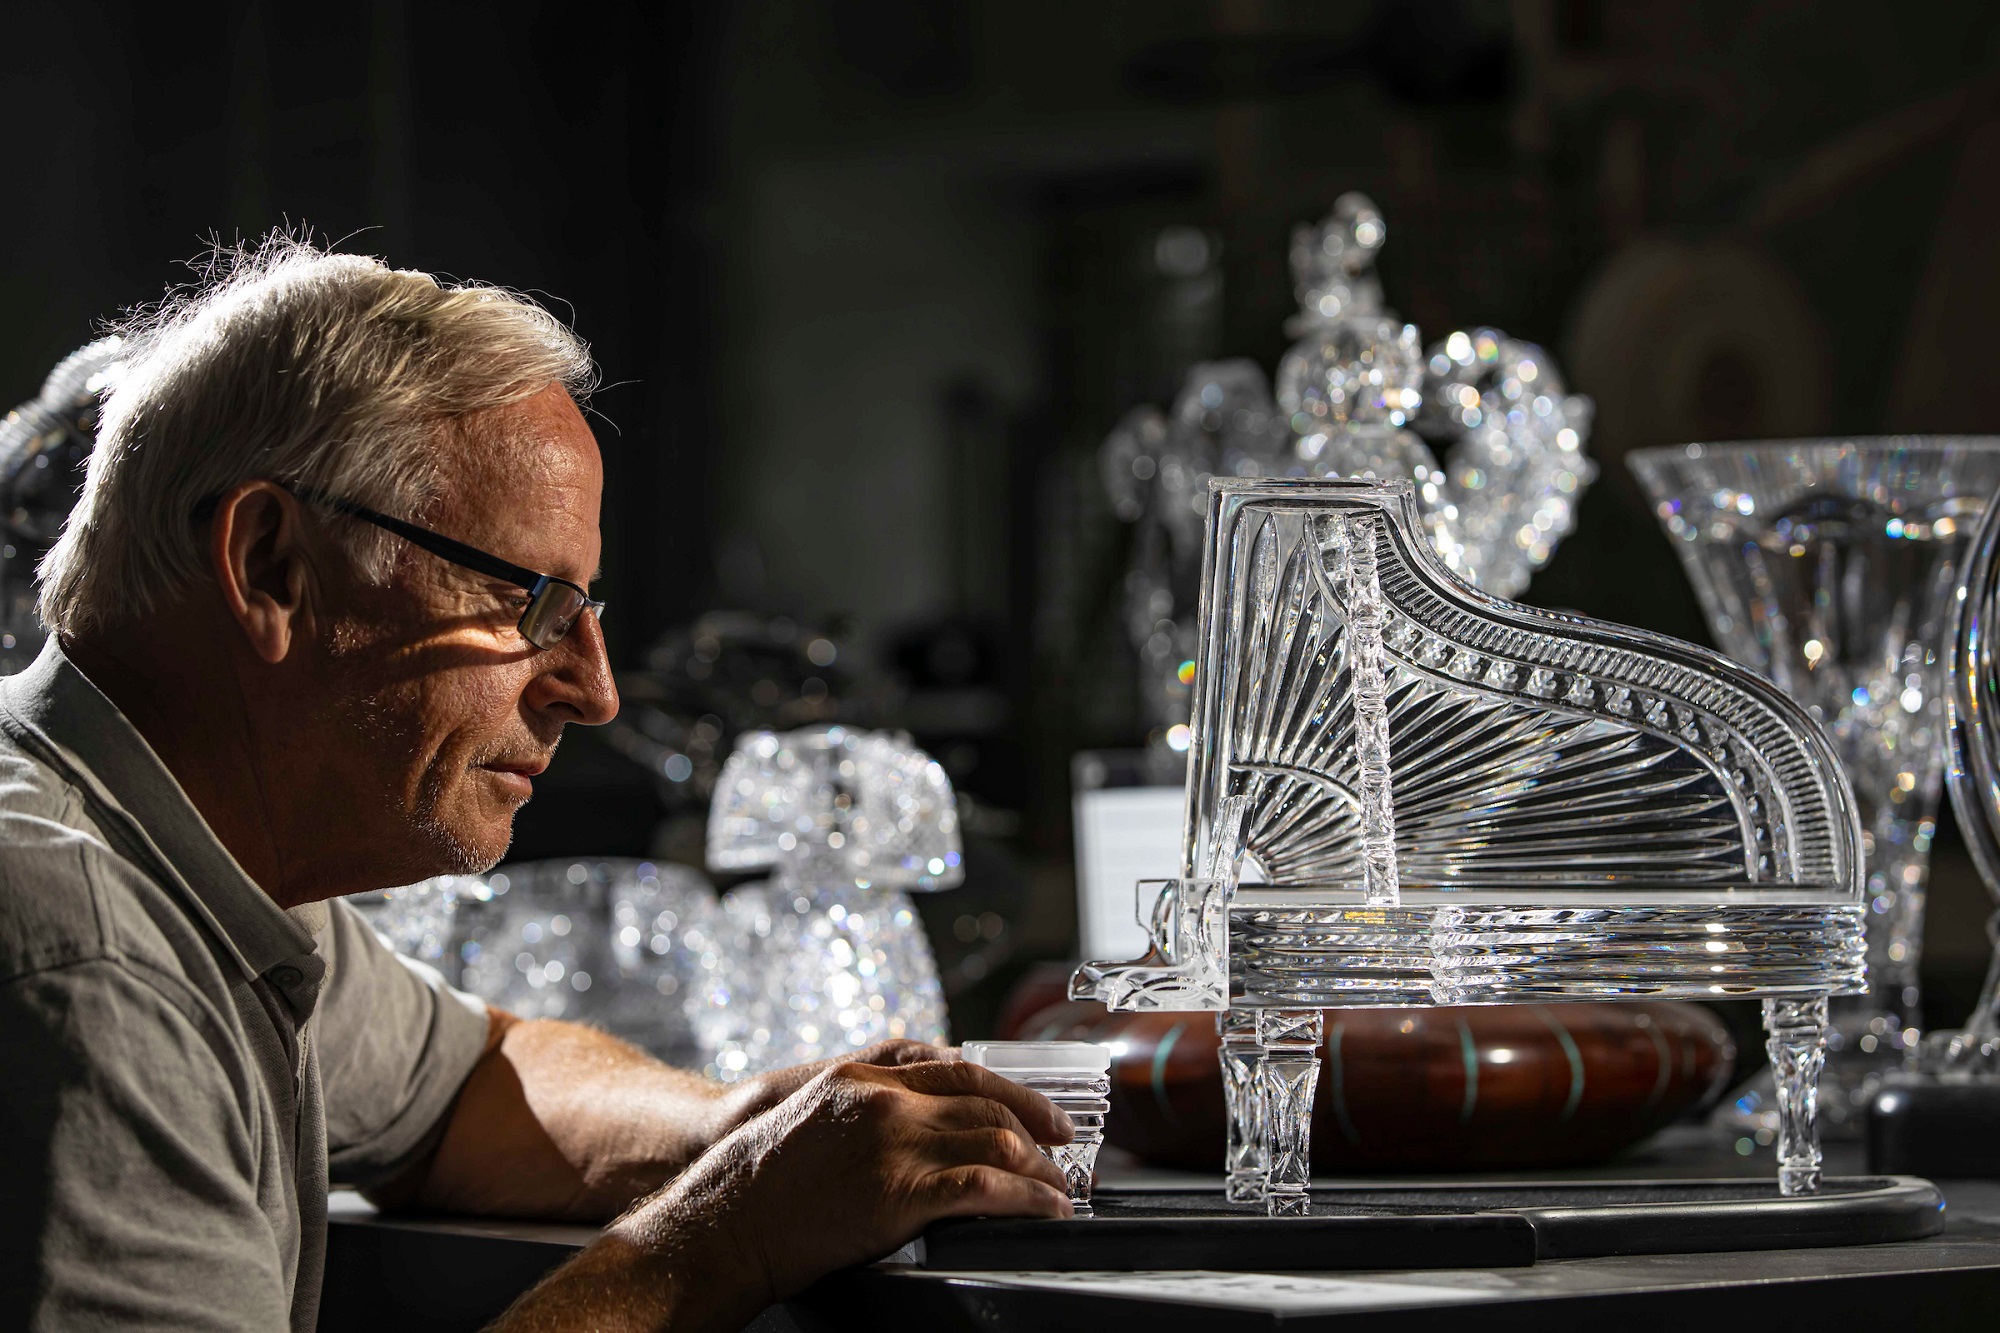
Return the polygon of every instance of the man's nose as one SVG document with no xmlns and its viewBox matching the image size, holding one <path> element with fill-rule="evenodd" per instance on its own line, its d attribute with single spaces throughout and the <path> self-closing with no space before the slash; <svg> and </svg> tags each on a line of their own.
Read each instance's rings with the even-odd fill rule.
<svg viewBox="0 0 2000 1333">
<path fill-rule="evenodd" d="M 583 611 L 563 640 L 542 654 L 544 669 L 537 674 L 529 689 L 529 703 L 539 710 L 552 710 L 563 715 L 562 721 L 601 726 L 614 718 L 619 710 L 619 698 L 601 625 L 595 612 Z"/>
</svg>

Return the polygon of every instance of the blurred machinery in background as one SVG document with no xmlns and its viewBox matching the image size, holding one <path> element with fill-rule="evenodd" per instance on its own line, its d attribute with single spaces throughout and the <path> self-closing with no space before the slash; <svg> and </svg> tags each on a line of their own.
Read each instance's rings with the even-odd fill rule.
<svg viewBox="0 0 2000 1333">
<path fill-rule="evenodd" d="M 11 674 L 27 666 L 39 652 L 46 635 L 35 612 L 35 572 L 40 559 L 55 541 L 77 497 L 94 440 L 100 397 L 125 369 L 123 340 L 114 336 L 94 341 L 67 356 L 50 371 L 39 393 L 0 419 L 0 674 Z"/>
</svg>

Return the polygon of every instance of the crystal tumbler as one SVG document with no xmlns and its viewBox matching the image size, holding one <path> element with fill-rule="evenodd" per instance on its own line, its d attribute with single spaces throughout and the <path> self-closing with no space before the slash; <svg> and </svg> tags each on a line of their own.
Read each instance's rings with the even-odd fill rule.
<svg viewBox="0 0 2000 1333">
<path fill-rule="evenodd" d="M 1859 808 L 1866 873 L 1868 994 L 1835 1002 L 1829 1039 L 1827 1120 L 1834 1128 L 1851 1122 L 1878 1074 L 1900 1066 L 1918 1043 L 1921 1024 L 1918 979 L 1926 880 L 1944 759 L 1944 656 L 1960 562 L 1989 497 L 2000 487 L 2000 438 L 1885 437 L 1690 445 L 1638 451 L 1629 458 L 1691 579 L 1717 643 L 1730 656 L 1770 678 L 1801 704 L 1828 733 L 1853 784 Z"/>
<path fill-rule="evenodd" d="M 1094 1171 L 1109 1105 L 1109 1049 L 1101 1044 L 1065 1041 L 978 1041 L 964 1043 L 961 1056 L 969 1063 L 982 1066 L 1011 1081 L 1041 1093 L 1069 1116 L 1075 1128 L 1075 1138 L 1067 1144 L 1040 1149 L 1063 1171 L 1077 1215 L 1090 1215 Z"/>
</svg>

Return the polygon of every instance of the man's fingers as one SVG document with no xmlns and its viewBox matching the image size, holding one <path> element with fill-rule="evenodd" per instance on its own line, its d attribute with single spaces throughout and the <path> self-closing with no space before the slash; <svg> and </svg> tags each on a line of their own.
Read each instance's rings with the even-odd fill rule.
<svg viewBox="0 0 2000 1333">
<path fill-rule="evenodd" d="M 1001 1104 L 1015 1116 L 1034 1142 L 1062 1145 L 1074 1138 L 1074 1128 L 1067 1115 L 1041 1094 L 1007 1080 L 983 1068 L 958 1061 L 907 1065 L 895 1071 L 899 1080 L 911 1090 L 939 1097 L 983 1097 Z"/>
<path fill-rule="evenodd" d="M 973 1215 L 1066 1218 L 1074 1216 L 1074 1209 L 1065 1190 L 994 1166 L 974 1164 L 949 1167 L 926 1178 L 920 1185 L 920 1203 L 930 1218 Z"/>
<path fill-rule="evenodd" d="M 1013 1111 L 1004 1103 L 987 1097 L 966 1095 L 954 1096 L 925 1095 L 923 1103 L 928 1121 L 941 1130 L 992 1128 L 1008 1129 L 1019 1133 L 1025 1143 L 1031 1145 L 1036 1141 Z"/>
<path fill-rule="evenodd" d="M 943 1133 L 933 1136 L 927 1147 L 934 1160 L 945 1166 L 990 1166 L 1042 1181 L 1053 1189 L 1066 1192 L 1067 1185 L 1062 1171 L 1037 1148 L 1027 1142 L 1024 1135 L 998 1126 Z"/>
<path fill-rule="evenodd" d="M 947 1061 L 956 1057 L 952 1048 L 944 1048 L 909 1039 L 893 1039 L 876 1044 L 858 1053 L 854 1058 L 862 1062 L 885 1067 L 897 1067 L 911 1064 Z"/>
</svg>

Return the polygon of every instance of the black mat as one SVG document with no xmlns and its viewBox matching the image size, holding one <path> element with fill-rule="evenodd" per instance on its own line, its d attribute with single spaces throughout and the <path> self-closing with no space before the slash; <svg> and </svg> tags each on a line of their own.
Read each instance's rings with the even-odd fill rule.
<svg viewBox="0 0 2000 1333">
<path fill-rule="evenodd" d="M 1943 1229 L 1943 1198 L 1931 1183 L 1910 1177 L 1831 1178 L 1817 1195 L 1783 1199 L 1772 1182 L 1738 1180 L 1317 1188 L 1307 1217 L 1268 1218 L 1256 1206 L 1227 1204 L 1217 1191 L 1106 1190 L 1097 1195 L 1096 1216 L 1061 1222 L 972 1219 L 937 1224 L 925 1234 L 927 1267 L 957 1270 L 1127 1270 L 1314 1271 L 1522 1266 L 1543 1259 L 1794 1248 L 1881 1243 L 1933 1235 Z"/>
</svg>

